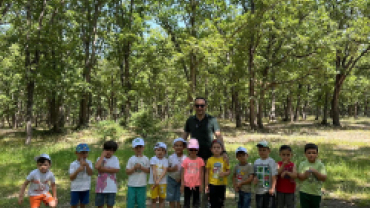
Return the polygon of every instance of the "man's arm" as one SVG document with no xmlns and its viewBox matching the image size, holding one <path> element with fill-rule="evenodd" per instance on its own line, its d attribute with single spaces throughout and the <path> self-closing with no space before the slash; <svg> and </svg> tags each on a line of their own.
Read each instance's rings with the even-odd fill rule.
<svg viewBox="0 0 370 208">
<path fill-rule="evenodd" d="M 225 146 L 222 134 L 221 134 L 220 130 L 218 130 L 214 132 L 214 134 L 216 138 L 216 139 L 220 141 L 224 147 L 225 147 Z"/>
<path fill-rule="evenodd" d="M 182 133 L 182 138 L 186 141 L 189 136 L 190 133 L 185 131 Z"/>
</svg>

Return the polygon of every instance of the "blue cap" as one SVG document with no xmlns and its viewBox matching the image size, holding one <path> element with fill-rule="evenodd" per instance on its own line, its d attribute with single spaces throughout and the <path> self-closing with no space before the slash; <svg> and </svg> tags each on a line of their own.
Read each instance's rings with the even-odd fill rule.
<svg viewBox="0 0 370 208">
<path fill-rule="evenodd" d="M 87 144 L 83 143 L 79 144 L 78 144 L 76 148 L 77 153 L 78 152 L 85 151 L 90 151 L 90 150 Z"/>
</svg>

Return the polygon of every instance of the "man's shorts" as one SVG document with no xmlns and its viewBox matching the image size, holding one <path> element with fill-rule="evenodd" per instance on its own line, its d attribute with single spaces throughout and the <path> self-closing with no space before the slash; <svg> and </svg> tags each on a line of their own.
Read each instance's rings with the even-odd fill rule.
<svg viewBox="0 0 370 208">
<path fill-rule="evenodd" d="M 31 208 L 37 208 L 41 206 L 41 201 L 46 205 L 47 205 L 52 202 L 55 202 L 55 200 L 50 193 L 46 193 L 44 194 L 43 194 L 35 196 L 30 196 L 30 202 Z"/>
<path fill-rule="evenodd" d="M 107 204 L 109 206 L 114 206 L 115 203 L 116 193 L 96 193 L 95 202 L 95 206 L 104 206 L 104 204 Z"/>
<path fill-rule="evenodd" d="M 85 205 L 89 203 L 89 190 L 85 190 L 87 191 L 71 191 L 71 203 L 70 201 L 71 206 L 75 206 L 79 204 L 83 204 Z"/>
<path fill-rule="evenodd" d="M 167 178 L 167 189 L 166 200 L 170 202 L 180 202 L 181 192 L 180 194 L 181 182 L 177 182 L 176 180 L 169 176 Z"/>
<path fill-rule="evenodd" d="M 157 186 L 153 189 L 151 189 L 150 194 L 151 194 L 151 198 L 154 199 L 159 198 L 157 197 L 165 199 L 166 197 L 166 190 L 167 184 L 161 184 Z M 155 185 L 150 186 L 152 187 Z"/>
</svg>

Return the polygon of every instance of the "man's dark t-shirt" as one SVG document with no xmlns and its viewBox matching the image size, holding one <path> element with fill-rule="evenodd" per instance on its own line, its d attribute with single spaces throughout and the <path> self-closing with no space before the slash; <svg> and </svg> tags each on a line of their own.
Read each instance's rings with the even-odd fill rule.
<svg viewBox="0 0 370 208">
<path fill-rule="evenodd" d="M 199 121 L 195 115 L 188 118 L 185 125 L 184 130 L 186 132 L 190 133 L 191 138 L 195 138 L 198 140 L 200 148 L 198 154 L 198 156 L 206 160 L 210 157 L 212 156 L 212 154 L 210 150 L 211 146 L 211 143 L 214 137 L 215 132 L 220 130 L 218 123 L 216 118 L 206 114 L 204 118 L 200 121 Z"/>
</svg>

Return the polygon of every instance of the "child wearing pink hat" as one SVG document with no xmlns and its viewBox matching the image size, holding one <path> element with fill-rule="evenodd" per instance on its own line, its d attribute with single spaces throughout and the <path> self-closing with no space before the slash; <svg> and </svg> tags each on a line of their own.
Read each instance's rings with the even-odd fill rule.
<svg viewBox="0 0 370 208">
<path fill-rule="evenodd" d="M 204 175 L 203 167 L 205 166 L 203 159 L 197 156 L 199 148 L 199 144 L 197 139 L 190 139 L 187 146 L 188 152 L 188 157 L 184 160 L 182 164 L 183 170 L 181 176 L 181 192 L 184 193 L 184 204 L 183 208 L 190 208 L 191 195 L 193 198 L 193 207 L 196 208 L 200 207 L 200 190 L 203 190 L 203 183 L 202 183 Z"/>
</svg>

